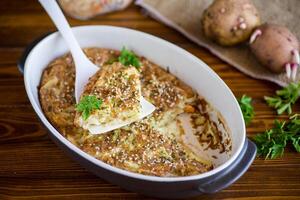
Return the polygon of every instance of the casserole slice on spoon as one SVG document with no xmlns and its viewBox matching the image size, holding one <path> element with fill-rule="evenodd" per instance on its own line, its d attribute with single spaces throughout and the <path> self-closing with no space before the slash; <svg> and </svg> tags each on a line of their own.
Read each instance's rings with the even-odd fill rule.
<svg viewBox="0 0 300 200">
<path fill-rule="evenodd" d="M 125 66 L 118 62 L 112 64 L 103 66 L 94 76 L 92 76 L 89 82 L 84 89 L 83 93 L 77 106 L 76 111 L 75 124 L 87 130 L 92 134 L 97 134 L 106 132 L 114 128 L 119 128 L 121 124 L 123 126 L 143 118 L 143 114 L 141 89 L 140 72 L 133 66 Z"/>
<path fill-rule="evenodd" d="M 58 5 L 55 0 L 39 0 L 39 1 L 46 11 L 56 26 L 58 30 L 64 39 L 70 50 L 75 64 L 76 73 L 75 84 L 75 97 L 77 104 L 81 95 L 84 88 L 88 82 L 89 78 L 99 71 L 99 66 L 97 66 L 89 60 L 80 47 L 66 19 Z M 140 95 L 138 103 L 140 103 L 138 115 L 140 117 L 129 117 L 127 121 L 123 118 L 111 120 L 105 119 L 105 122 L 100 121 L 104 119 L 100 113 L 101 119 L 98 123 L 96 123 L 94 118 L 88 119 L 87 117 L 94 108 L 98 109 L 102 103 L 100 99 L 92 94 L 88 94 L 88 95 L 81 98 L 80 101 L 83 101 L 83 104 L 78 104 L 83 113 L 84 118 L 88 121 L 86 125 L 81 119 L 75 120 L 76 123 L 83 127 L 87 129 L 92 133 L 96 134 L 104 133 L 121 127 L 127 125 L 140 118 L 145 117 L 150 114 L 155 110 L 155 106 L 146 100 Z M 118 112 L 116 116 L 112 113 L 113 117 L 121 117 L 122 110 L 118 110 Z M 106 117 L 111 117 L 109 113 L 108 113 Z M 124 99 L 127 97 L 120 97 L 120 99 Z M 109 112 L 110 109 L 104 111 Z M 125 115 L 130 114 L 125 112 Z M 106 123 L 107 122 L 114 122 L 112 123 Z M 104 66 L 100 66 L 101 69 Z M 91 123 L 93 125 L 91 128 Z"/>
</svg>

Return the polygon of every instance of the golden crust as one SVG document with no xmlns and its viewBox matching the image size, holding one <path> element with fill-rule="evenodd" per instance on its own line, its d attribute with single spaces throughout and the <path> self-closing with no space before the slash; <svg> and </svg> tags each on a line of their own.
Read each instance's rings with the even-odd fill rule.
<svg viewBox="0 0 300 200">
<path fill-rule="evenodd" d="M 100 70 L 93 76 L 90 79 L 88 83 L 85 87 L 81 98 L 85 96 L 94 96 L 102 101 L 102 106 L 98 109 L 93 111 L 87 119 L 83 120 L 80 112 L 76 112 L 75 123 L 76 125 L 87 128 L 91 125 L 103 125 L 117 123 L 116 121 L 135 121 L 139 119 L 139 115 L 141 111 L 141 107 L 140 103 L 141 97 L 141 90 L 140 75 L 138 71 L 135 67 L 131 66 L 125 66 L 118 62 L 114 62 L 114 63 L 107 65 L 102 66 Z"/>
<path fill-rule="evenodd" d="M 74 89 L 74 68 L 73 63 L 68 61 L 71 57 L 66 55 L 50 63 L 43 73 L 40 89 L 40 99 L 43 110 L 50 121 L 65 137 L 84 151 L 109 164 L 130 171 L 148 175 L 163 176 L 185 176 L 197 174 L 205 172 L 213 168 L 212 164 L 199 158 L 188 148 L 187 148 L 177 136 L 175 131 L 159 128 L 166 126 L 175 121 L 178 114 L 185 112 L 186 106 L 190 105 L 194 106 L 197 95 L 193 90 L 175 77 L 156 65 L 141 57 L 141 72 L 142 95 L 157 107 L 156 111 L 148 117 L 142 120 L 131 124 L 123 128 L 99 135 L 91 135 L 86 131 L 73 125 L 75 114 L 74 109 L 75 101 L 73 93 Z M 99 49 L 93 48 L 84 50 L 94 63 L 99 64 L 104 67 L 108 61 L 117 57 L 120 52 L 103 49 Z M 91 91 L 94 78 L 89 81 L 91 85 L 87 85 L 86 91 Z M 73 89 L 68 89 L 64 86 L 64 82 Z M 73 96 L 67 101 L 63 98 L 67 96 Z M 51 84 L 52 80 L 56 83 Z M 196 108 L 195 112 L 199 112 Z"/>
</svg>

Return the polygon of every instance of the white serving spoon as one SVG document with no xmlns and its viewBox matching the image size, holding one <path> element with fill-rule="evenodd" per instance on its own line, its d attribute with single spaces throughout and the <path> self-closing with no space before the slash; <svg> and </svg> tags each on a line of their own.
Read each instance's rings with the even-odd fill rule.
<svg viewBox="0 0 300 200">
<path fill-rule="evenodd" d="M 91 62 L 84 53 L 80 47 L 65 17 L 57 3 L 56 0 L 39 0 L 40 3 L 44 8 L 56 26 L 58 30 L 64 39 L 70 50 L 74 61 L 76 70 L 75 87 L 75 94 L 76 102 L 78 103 L 81 94 L 82 94 L 84 87 L 87 83 L 89 78 L 95 74 L 100 68 Z M 140 102 L 142 109 L 140 116 L 140 120 L 141 119 L 152 113 L 156 107 L 142 97 Z M 132 121 L 123 121 L 118 124 L 103 126 L 99 126 L 95 127 L 98 134 L 110 131 L 132 123 Z"/>
</svg>

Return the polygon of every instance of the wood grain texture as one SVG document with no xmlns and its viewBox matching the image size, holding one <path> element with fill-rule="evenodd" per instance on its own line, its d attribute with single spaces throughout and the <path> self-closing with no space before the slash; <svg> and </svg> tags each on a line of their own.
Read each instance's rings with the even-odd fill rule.
<svg viewBox="0 0 300 200">
<path fill-rule="evenodd" d="M 125 190 L 104 181 L 90 173 L 67 157 L 49 138 L 46 131 L 39 122 L 29 102 L 24 87 L 23 78 L 15 65 L 25 46 L 41 34 L 55 30 L 53 24 L 36 1 L 32 0 L 19 1 L 15 0 L 0 0 L 0 7 L 0 199 L 6 200 L 11 199 L 100 199 L 152 199 Z M 272 95 L 278 87 L 270 83 L 249 78 L 214 56 L 207 50 L 199 47 L 192 43 L 176 32 L 142 14 L 140 9 L 133 5 L 124 11 L 97 17 L 87 21 L 80 21 L 68 18 L 72 26 L 90 24 L 111 25 L 127 27 L 143 31 L 165 39 L 187 50 L 201 59 L 214 69 L 238 97 L 245 93 L 253 97 L 256 114 L 254 121 L 248 128 L 247 133 L 249 137 L 271 127 L 275 118 L 283 119 L 287 116 L 277 117 L 274 111 L 267 106 L 261 98 L 265 95 Z M 257 159 L 244 176 L 231 186 L 215 195 L 202 196 L 194 199 L 243 199 L 247 200 L 274 199 L 300 199 L 300 155 L 288 149 L 283 157 L 279 159 L 266 161 L 262 159 Z M 296 112 L 300 111 L 299 104 L 294 107 Z"/>
</svg>

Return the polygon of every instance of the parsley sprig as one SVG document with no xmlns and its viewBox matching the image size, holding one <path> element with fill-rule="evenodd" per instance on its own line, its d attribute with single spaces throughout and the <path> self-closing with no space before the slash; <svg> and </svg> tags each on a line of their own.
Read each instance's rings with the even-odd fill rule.
<svg viewBox="0 0 300 200">
<path fill-rule="evenodd" d="M 275 120 L 273 128 L 255 136 L 254 139 L 258 149 L 258 155 L 263 157 L 264 155 L 265 159 L 271 158 L 272 159 L 283 156 L 284 150 L 288 143 L 291 143 L 297 152 L 300 152 L 300 114 L 293 115 L 295 116 L 290 117 L 289 121 L 285 122 L 286 121 L 280 122 L 276 120 Z"/>
<path fill-rule="evenodd" d="M 97 109 L 100 109 L 101 103 L 102 105 L 102 100 L 97 98 L 96 96 L 92 95 L 87 95 L 89 96 L 84 96 L 76 106 L 76 110 L 80 112 L 82 112 L 82 116 L 84 120 L 88 119 L 89 115 L 90 117 L 91 112 Z"/>
<path fill-rule="evenodd" d="M 239 104 L 243 114 L 244 120 L 247 126 L 250 123 L 254 116 L 254 111 L 251 101 L 252 103 L 252 98 L 246 95 L 244 95 L 239 99 L 238 100 Z"/>
<path fill-rule="evenodd" d="M 269 106 L 274 108 L 277 110 L 277 114 L 279 115 L 285 112 L 286 112 L 289 114 L 293 113 L 292 112 L 292 105 L 298 100 L 300 91 L 300 83 L 290 83 L 289 85 L 280 90 L 278 90 L 276 91 L 276 95 L 272 97 L 265 96 L 264 98 L 267 103 Z"/>
<path fill-rule="evenodd" d="M 139 69 L 141 65 L 139 60 L 137 56 L 131 51 L 127 49 L 124 46 L 121 51 L 121 53 L 119 57 L 118 56 L 118 61 L 124 65 L 127 66 L 131 65 L 137 68 L 138 69 Z"/>
</svg>

